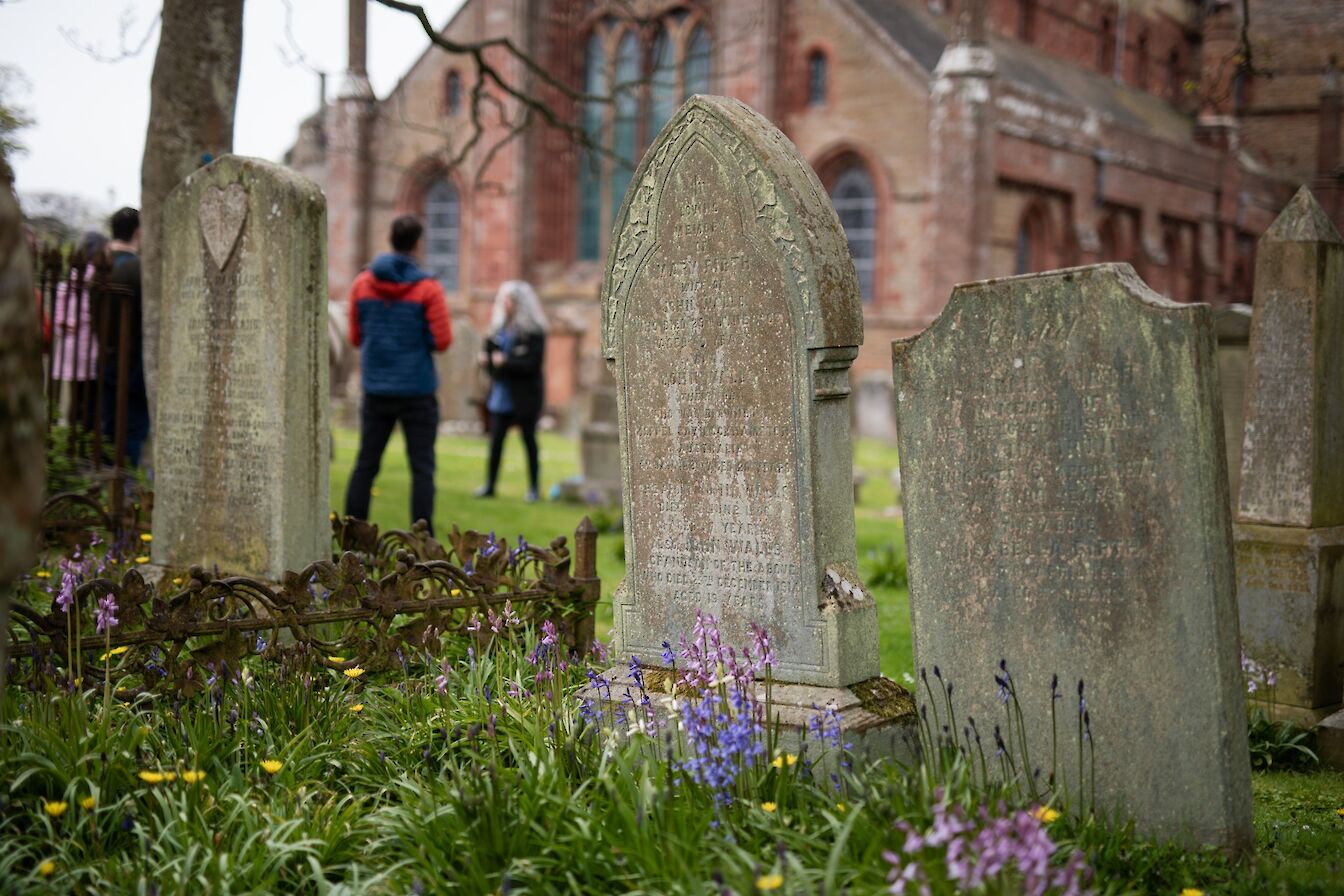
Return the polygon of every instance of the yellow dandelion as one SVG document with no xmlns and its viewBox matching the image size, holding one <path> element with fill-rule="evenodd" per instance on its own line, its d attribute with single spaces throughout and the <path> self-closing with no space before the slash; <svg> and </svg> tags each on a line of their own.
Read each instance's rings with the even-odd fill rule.
<svg viewBox="0 0 1344 896">
<path fill-rule="evenodd" d="M 112 657 L 118 656 L 124 654 L 129 650 L 129 646 L 122 646 L 111 649 L 100 656 L 100 661 L 105 661 Z"/>
<path fill-rule="evenodd" d="M 362 676 L 366 671 L 362 668 L 358 666 L 343 670 L 343 674 L 350 679 L 357 679 Z"/>
<path fill-rule="evenodd" d="M 1336 810 L 1336 814 L 1342 818 L 1344 818 L 1344 806 Z"/>
<path fill-rule="evenodd" d="M 141 533 L 139 537 L 142 542 L 147 543 L 152 542 L 153 538 L 152 534 L 148 533 Z"/>
<path fill-rule="evenodd" d="M 43 570 L 38 570 L 35 574 L 36 578 L 47 579 L 51 578 L 52 574 L 49 570 L 41 569 Z"/>
<path fill-rule="evenodd" d="M 451 589 L 450 594 L 451 597 L 460 597 L 462 592 L 459 588 Z"/>
<path fill-rule="evenodd" d="M 835 807 L 838 812 L 843 813 L 847 812 L 848 807 L 846 803 L 842 802 L 837 802 Z"/>
<path fill-rule="evenodd" d="M 1056 810 L 1045 806 L 1039 806 L 1031 812 L 1032 817 L 1044 823 L 1048 824 L 1056 820 L 1060 817 L 1060 813 Z"/>
<path fill-rule="evenodd" d="M 165 781 L 170 783 L 176 780 L 178 774 L 174 771 L 168 771 L 163 773 L 164 782 Z"/>
<path fill-rule="evenodd" d="M 138 773 L 138 777 L 144 782 L 150 784 L 154 784 L 163 783 L 166 779 L 165 774 L 159 771 L 143 770 Z"/>
<path fill-rule="evenodd" d="M 341 657 L 332 655 L 327 657 L 328 661 L 332 663 L 343 663 L 348 661 Z"/>
<path fill-rule="evenodd" d="M 794 754 L 782 754 L 774 759 L 771 764 L 775 769 L 781 769 L 786 766 L 793 766 L 797 761 L 798 757 Z"/>
<path fill-rule="evenodd" d="M 779 889 L 783 884 L 783 875 L 776 873 L 769 874 L 757 877 L 755 883 L 758 890 L 763 891 L 771 891 Z"/>
<path fill-rule="evenodd" d="M 198 770 L 184 770 L 181 775 L 183 782 L 187 784 L 196 784 L 203 780 L 205 776 L 205 772 Z"/>
<path fill-rule="evenodd" d="M 1185 888 L 1180 891 L 1180 896 L 1203 896 L 1203 891 L 1196 888 Z"/>
<path fill-rule="evenodd" d="M 56 867 L 55 861 L 47 860 L 41 863 L 38 867 L 38 872 L 42 877 L 47 878 L 51 877 L 55 873 Z"/>
<path fill-rule="evenodd" d="M 64 801 L 44 801 L 44 808 L 47 814 L 53 818 L 59 818 L 68 810 L 68 803 Z"/>
<path fill-rule="evenodd" d="M 272 759 L 261 760 L 261 768 L 270 775 L 277 775 L 283 766 L 283 761 Z"/>
<path fill-rule="evenodd" d="M 364 707 L 363 703 L 358 703 L 349 707 L 349 712 L 357 714 L 363 711 Z"/>
<path fill-rule="evenodd" d="M 96 807 L 97 803 L 96 797 L 90 795 L 80 799 L 80 805 L 83 810 L 90 811 Z"/>
<path fill-rule="evenodd" d="M 135 558 L 135 562 L 138 564 L 146 564 L 150 562 L 150 557 L 146 555 L 140 555 Z"/>
<path fill-rule="evenodd" d="M 763 802 L 761 805 L 761 809 L 767 813 L 772 813 L 776 811 L 778 805 L 774 802 Z"/>
</svg>

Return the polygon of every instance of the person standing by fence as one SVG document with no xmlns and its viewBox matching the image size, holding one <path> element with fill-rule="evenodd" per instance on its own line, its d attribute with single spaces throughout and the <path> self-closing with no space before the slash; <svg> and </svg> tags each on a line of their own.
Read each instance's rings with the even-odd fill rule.
<svg viewBox="0 0 1344 896">
<path fill-rule="evenodd" d="M 92 432 L 97 416 L 95 388 L 98 352 L 91 303 L 91 285 L 95 272 L 93 260 L 108 241 L 102 234 L 91 231 L 84 235 L 72 258 L 71 269 L 55 289 L 54 306 L 54 380 L 67 385 L 68 397 L 64 399 L 66 424 L 86 434 Z"/>
<path fill-rule="evenodd" d="M 411 521 L 426 520 L 432 530 L 435 461 L 434 446 L 438 423 L 437 378 L 431 353 L 448 350 L 452 339 L 451 321 L 442 287 L 430 273 L 420 268 L 414 256 L 424 229 L 416 217 L 406 214 L 392 221 L 390 236 L 392 252 L 379 255 L 356 279 L 350 293 L 349 342 L 360 350 L 362 387 L 360 448 L 346 492 L 346 515 L 368 520 L 372 487 L 388 440 L 399 421 L 403 431 L 412 478 Z"/>
<path fill-rule="evenodd" d="M 526 500 L 530 503 L 539 500 L 539 453 L 536 437 L 536 427 L 543 406 L 544 392 L 543 366 L 547 323 L 537 295 L 530 285 L 522 281 L 505 281 L 497 292 L 492 313 L 491 331 L 479 356 L 479 362 L 493 380 L 487 403 L 490 419 L 491 440 L 486 484 L 476 491 L 476 497 L 493 497 L 495 491 L 505 435 L 511 426 L 518 425 L 527 453 L 529 484 Z"/>
<path fill-rule="evenodd" d="M 139 255 L 140 219 L 138 209 L 125 207 L 113 214 L 110 220 L 112 238 L 105 248 L 111 263 L 105 309 L 98 312 L 107 314 L 107 338 L 102 355 L 102 424 L 104 437 L 115 447 L 117 418 L 118 392 L 124 390 L 125 412 L 125 461 L 131 466 L 140 466 L 143 446 L 148 437 L 150 423 L 143 365 L 141 269 Z M 127 322 L 127 330 L 123 339 L 122 322 Z M 124 384 L 119 379 L 124 368 L 126 376 Z M 121 363 L 124 349 L 126 364 Z M 121 310 L 129 305 L 128 313 Z"/>
</svg>

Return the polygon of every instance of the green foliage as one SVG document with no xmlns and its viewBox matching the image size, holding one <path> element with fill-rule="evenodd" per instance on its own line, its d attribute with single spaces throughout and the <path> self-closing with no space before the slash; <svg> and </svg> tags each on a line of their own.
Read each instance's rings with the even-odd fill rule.
<svg viewBox="0 0 1344 896">
<path fill-rule="evenodd" d="M 16 135 L 36 121 L 19 102 L 18 94 L 28 92 L 29 83 L 20 70 L 12 65 L 0 64 L 0 161 L 26 152 L 26 148 Z"/>
<path fill-rule="evenodd" d="M 890 761 L 859 764 L 830 778 L 834 755 L 813 739 L 795 764 L 782 755 L 744 768 L 737 799 L 724 805 L 709 789 L 684 778 L 659 735 L 614 732 L 585 716 L 578 695 L 599 658 L 553 667 L 553 680 L 538 679 L 535 632 L 517 631 L 488 643 L 451 638 L 392 673 L 351 678 L 303 659 L 280 667 L 252 658 L 242 670 L 219 670 L 202 693 L 187 701 L 151 696 L 105 705 L 98 686 L 76 693 L 37 694 L 10 688 L 0 742 L 0 875 L 8 891 L 157 892 L 428 893 L 749 893 L 778 874 L 782 893 L 875 893 L 887 887 L 885 851 L 902 849 L 901 824 L 923 832 L 950 806 L 972 818 L 981 806 L 1026 807 L 1035 797 L 983 774 L 982 759 L 943 745 L 928 747 L 937 760 L 910 770 Z M 1255 865 L 1235 866 L 1219 855 L 1152 844 L 1122 824 L 1063 815 L 1048 824 L 1060 863 L 1078 848 L 1096 868 L 1102 892 L 1177 892 L 1183 885 L 1228 892 L 1326 892 L 1344 854 L 1344 775 L 1279 773 L 1256 778 L 1258 857 Z M 928 869 L 935 893 L 954 892 L 945 868 Z M 58 817 L 47 811 L 50 800 L 68 804 Z M 1015 892 L 1011 879 L 994 892 Z"/>
<path fill-rule="evenodd" d="M 1311 748 L 1313 736 L 1310 730 L 1299 727 L 1288 720 L 1273 721 L 1261 707 L 1255 707 L 1249 711 L 1248 730 L 1252 768 L 1259 770 L 1266 770 L 1274 767 L 1285 768 L 1305 768 L 1317 765 L 1320 759 Z"/>
<path fill-rule="evenodd" d="M 46 466 L 47 486 L 47 493 L 51 495 L 67 492 L 83 492 L 88 489 L 91 483 L 71 456 L 70 441 L 75 435 L 71 428 L 63 425 L 56 425 L 51 428 L 47 442 Z M 79 438 L 79 443 L 76 447 L 76 454 L 87 454 L 91 437 L 86 435 Z"/>
<path fill-rule="evenodd" d="M 888 543 L 884 548 L 869 550 L 866 556 L 866 562 L 861 570 L 864 582 L 870 588 L 882 588 L 903 589 L 908 588 L 908 579 L 904 543 Z"/>
</svg>

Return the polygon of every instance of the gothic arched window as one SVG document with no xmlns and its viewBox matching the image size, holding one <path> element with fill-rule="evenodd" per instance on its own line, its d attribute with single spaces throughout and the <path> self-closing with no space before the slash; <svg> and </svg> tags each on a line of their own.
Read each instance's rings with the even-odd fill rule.
<svg viewBox="0 0 1344 896">
<path fill-rule="evenodd" d="M 875 275 L 877 220 L 877 197 L 873 181 L 866 168 L 855 160 L 842 170 L 835 179 L 830 191 L 831 199 L 845 233 L 858 276 L 861 295 L 865 302 L 871 301 L 874 293 Z"/>
<path fill-rule="evenodd" d="M 425 195 L 425 260 L 427 268 L 434 274 L 446 291 L 457 291 L 459 278 L 460 236 L 460 203 L 458 189 L 445 177 L 434 182 Z"/>
<path fill-rule="evenodd" d="M 1053 250 L 1049 214 L 1046 208 L 1036 200 L 1024 212 L 1020 220 L 1016 239 L 1014 273 L 1019 275 L 1044 271 L 1055 267 L 1056 254 Z"/>
<path fill-rule="evenodd" d="M 450 70 L 447 74 L 445 80 L 444 107 L 446 114 L 455 115 L 461 110 L 461 97 L 462 87 L 460 73 L 456 70 Z"/>
<path fill-rule="evenodd" d="M 604 150 L 584 149 L 579 152 L 578 193 L 579 220 L 577 254 L 580 260 L 598 260 L 613 227 L 640 155 L 675 112 L 680 102 L 693 94 L 710 92 L 713 48 L 710 34 L 699 18 L 681 8 L 668 13 L 643 31 L 626 20 L 607 16 L 594 27 L 586 43 L 582 87 L 586 94 L 612 97 L 612 103 L 592 102 L 580 104 L 580 124 L 587 143 Z"/>
<path fill-rule="evenodd" d="M 818 48 L 808 55 L 808 105 L 815 107 L 825 106 L 827 100 L 829 68 L 827 54 Z"/>
<path fill-rule="evenodd" d="M 1104 16 L 1098 30 L 1098 68 L 1102 74 L 1109 76 L 1114 75 L 1115 65 L 1115 45 L 1116 39 L 1114 23 L 1109 16 Z"/>
</svg>

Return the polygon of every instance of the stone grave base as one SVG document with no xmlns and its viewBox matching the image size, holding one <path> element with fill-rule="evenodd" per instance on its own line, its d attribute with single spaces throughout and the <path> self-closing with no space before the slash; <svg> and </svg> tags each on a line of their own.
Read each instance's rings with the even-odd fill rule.
<svg viewBox="0 0 1344 896">
<path fill-rule="evenodd" d="M 619 507 L 622 502 L 622 490 L 619 482 L 592 481 L 576 476 L 562 481 L 559 485 L 559 498 L 565 501 L 611 507 Z"/>
<path fill-rule="evenodd" d="M 1239 523 L 1234 526 L 1238 604 L 1243 648 L 1249 657 L 1276 674 L 1274 715 L 1313 723 L 1339 706 L 1344 689 L 1344 564 L 1344 527 L 1314 529 Z"/>
<path fill-rule="evenodd" d="M 778 750 L 787 753 L 801 753 L 805 742 L 808 753 L 815 756 L 821 746 L 808 725 L 830 706 L 839 714 L 842 743 L 850 744 L 854 755 L 862 759 L 893 759 L 912 764 L 919 755 L 919 734 L 915 699 L 904 687 L 885 677 L 877 677 L 846 687 L 826 687 L 811 685 L 772 683 L 769 707 L 772 722 L 778 723 Z M 669 719 L 674 711 L 667 692 L 668 670 L 646 667 L 643 671 L 647 690 L 658 714 Z M 634 695 L 639 692 L 627 667 L 616 667 L 603 674 L 609 683 L 613 703 L 619 702 L 627 689 Z M 755 697 L 760 704 L 766 703 L 766 684 L 757 681 Z M 597 699 L 590 687 L 587 695 Z"/>
<path fill-rule="evenodd" d="M 1316 750 L 1323 766 L 1344 772 L 1344 708 L 1321 721 L 1315 730 L 1316 738 Z"/>
</svg>

